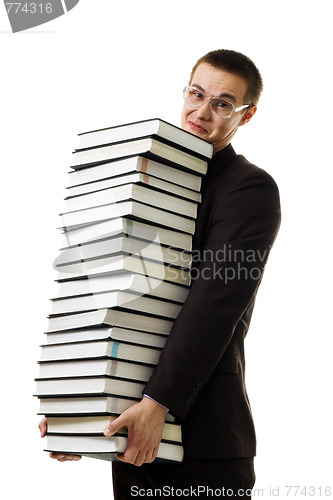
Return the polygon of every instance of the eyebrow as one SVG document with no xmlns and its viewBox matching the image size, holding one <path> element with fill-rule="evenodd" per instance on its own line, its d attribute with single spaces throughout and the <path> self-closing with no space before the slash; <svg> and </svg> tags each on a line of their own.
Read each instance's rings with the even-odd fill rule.
<svg viewBox="0 0 333 500">
<path fill-rule="evenodd" d="M 228 99 L 234 102 L 235 104 L 237 101 L 237 100 L 235 96 L 231 94 L 225 93 L 223 93 L 218 96 L 214 96 L 212 97 L 217 97 L 224 98 Z M 204 92 L 207 92 L 199 85 L 194 83 L 190 85 L 194 87 L 195 87 Z"/>
</svg>

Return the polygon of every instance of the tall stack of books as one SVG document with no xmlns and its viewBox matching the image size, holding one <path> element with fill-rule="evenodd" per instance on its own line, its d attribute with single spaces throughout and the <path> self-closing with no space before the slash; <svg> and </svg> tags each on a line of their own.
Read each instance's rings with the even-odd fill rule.
<svg viewBox="0 0 333 500">
<path fill-rule="evenodd" d="M 201 180 L 207 169 L 207 161 L 212 155 L 212 145 L 160 119 L 153 119 L 80 134 L 78 149 L 74 150 L 64 213 L 60 215 L 64 245 L 54 264 L 57 271 L 57 296 L 53 298 L 46 339 L 42 346 L 36 394 L 40 399 L 40 414 L 48 416 L 47 450 L 56 452 L 71 453 L 112 460 L 116 452 L 123 452 L 126 448 L 126 428 L 110 438 L 103 437 L 103 430 L 110 420 L 141 399 L 143 390 L 158 360 L 173 323 L 189 292 L 192 239 L 200 196 Z M 168 413 L 158 455 L 158 459 L 182 461 L 181 428 Z"/>
</svg>

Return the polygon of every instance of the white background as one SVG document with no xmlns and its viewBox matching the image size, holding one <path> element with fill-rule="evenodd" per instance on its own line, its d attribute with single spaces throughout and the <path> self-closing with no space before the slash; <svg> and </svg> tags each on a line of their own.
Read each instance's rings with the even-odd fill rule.
<svg viewBox="0 0 333 500">
<path fill-rule="evenodd" d="M 55 277 L 52 264 L 58 250 L 57 214 L 61 211 L 71 156 L 79 132 L 157 116 L 178 125 L 182 103 L 181 91 L 197 58 L 212 49 L 229 48 L 246 53 L 256 62 L 264 77 L 265 89 L 258 112 L 250 124 L 240 129 L 233 143 L 236 151 L 270 172 L 280 187 L 283 212 L 282 226 L 267 267 L 247 341 L 247 384 L 257 428 L 258 454 L 256 461 L 257 487 L 265 491 L 264 497 L 295 498 L 295 489 L 287 495 L 286 485 L 318 487 L 314 498 L 321 498 L 319 487 L 332 486 L 332 375 L 331 262 L 332 134 L 331 1 L 220 1 L 81 0 L 77 7 L 61 18 L 27 32 L 11 34 L 4 6 L 0 4 L 1 102 L 0 120 L 1 162 L 1 266 L 2 270 L 1 451 L 4 460 L 2 488 L 9 487 L 8 498 L 69 499 L 112 498 L 110 464 L 86 459 L 76 463 L 62 464 L 49 459 L 38 436 L 38 401 L 32 397 L 39 353 Z"/>
</svg>

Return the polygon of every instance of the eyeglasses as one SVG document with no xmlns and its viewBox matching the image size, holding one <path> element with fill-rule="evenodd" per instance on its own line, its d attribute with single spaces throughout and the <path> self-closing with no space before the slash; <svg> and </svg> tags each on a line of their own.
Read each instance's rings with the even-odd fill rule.
<svg viewBox="0 0 333 500">
<path fill-rule="evenodd" d="M 224 98 L 218 97 L 210 97 L 203 91 L 195 87 L 191 86 L 187 86 L 183 89 L 183 93 L 184 101 L 191 107 L 196 108 L 200 107 L 207 99 L 210 103 L 210 108 L 213 114 L 221 118 L 230 118 L 232 114 L 246 108 L 251 105 L 243 105 L 237 108 L 230 102 Z"/>
</svg>

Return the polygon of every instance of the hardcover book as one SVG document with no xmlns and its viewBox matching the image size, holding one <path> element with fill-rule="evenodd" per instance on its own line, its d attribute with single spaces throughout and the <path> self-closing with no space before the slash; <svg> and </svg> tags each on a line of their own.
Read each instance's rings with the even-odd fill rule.
<svg viewBox="0 0 333 500">
<path fill-rule="evenodd" d="M 122 158 L 127 157 L 140 155 L 159 162 L 165 163 L 173 167 L 182 169 L 186 171 L 195 172 L 203 176 L 207 170 L 207 161 L 204 160 L 168 145 L 158 140 L 150 138 L 145 138 L 87 149 L 77 150 L 73 155 L 71 166 L 74 169 L 84 168 L 88 166 Z"/>
<path fill-rule="evenodd" d="M 57 272 L 56 291 L 51 301 L 51 311 L 39 362 L 39 373 L 36 379 L 36 395 L 40 403 L 39 413 L 48 417 L 47 451 L 76 454 L 113 461 L 115 454 L 125 452 L 128 432 L 122 428 L 115 437 L 107 438 L 101 434 L 108 422 L 139 401 L 167 340 L 174 322 L 189 294 L 192 241 L 197 215 L 202 177 L 206 173 L 208 160 L 212 155 L 212 145 L 160 119 L 152 119 L 84 133 L 79 136 L 79 147 L 73 154 L 64 211 L 60 216 L 64 243 L 53 265 Z M 184 452 L 181 441 L 181 428 L 168 412 L 157 460 L 182 461 Z"/>
<path fill-rule="evenodd" d="M 178 187 L 182 186 L 197 193 L 200 191 L 202 176 L 188 172 L 139 156 L 124 158 L 104 163 L 100 165 L 93 165 L 83 169 L 73 170 L 69 171 L 69 190 L 76 188 L 81 189 L 85 186 L 97 183 L 109 181 L 124 183 L 122 178 L 127 177 L 131 174 L 140 173 L 148 175 L 157 182 L 167 182 L 172 185 L 171 192 Z"/>
<path fill-rule="evenodd" d="M 161 140 L 166 142 L 188 150 L 192 154 L 205 158 L 210 158 L 212 155 L 212 145 L 196 136 L 165 121 L 157 118 L 139 121 L 82 133 L 78 137 L 78 149 L 87 148 L 134 139 L 140 137 L 150 136 L 157 137 Z"/>
</svg>

